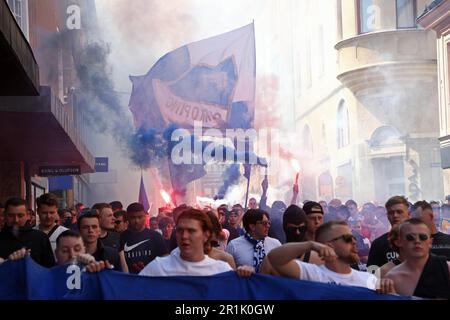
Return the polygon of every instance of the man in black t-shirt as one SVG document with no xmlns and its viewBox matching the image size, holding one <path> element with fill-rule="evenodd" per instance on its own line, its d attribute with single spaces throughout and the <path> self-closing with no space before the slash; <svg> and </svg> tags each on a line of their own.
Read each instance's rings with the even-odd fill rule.
<svg viewBox="0 0 450 320">
<path fill-rule="evenodd" d="M 388 239 L 388 232 L 379 237 L 374 240 L 370 249 L 367 265 L 368 267 L 374 265 L 380 267 L 388 262 L 398 258 L 398 253 L 393 250 L 390 245 Z M 392 227 L 400 224 L 406 220 L 410 218 L 409 207 L 408 201 L 402 196 L 394 196 L 387 201 L 385 205 L 387 212 L 387 217 Z"/>
<path fill-rule="evenodd" d="M 115 218 L 111 206 L 107 203 L 97 203 L 91 208 L 98 210 L 100 221 L 100 225 L 101 229 L 100 238 L 99 238 L 103 245 L 114 248 L 114 249 L 119 250 L 120 242 L 120 234 L 115 231 Z"/>
<path fill-rule="evenodd" d="M 447 260 L 450 260 L 450 235 L 439 232 L 434 222 L 434 215 L 432 207 L 428 202 L 424 201 L 419 201 L 414 204 L 412 208 L 413 216 L 416 218 L 418 218 L 427 225 L 431 232 L 432 244 L 430 252 L 437 255 L 445 256 Z"/>
<path fill-rule="evenodd" d="M 78 220 L 78 228 L 84 244 L 86 252 L 94 257 L 96 261 L 109 261 L 112 265 L 114 270 L 118 271 L 122 271 L 122 268 L 119 254 L 117 250 L 113 248 L 104 245 L 99 239 L 100 233 L 100 229 L 99 216 L 97 211 L 93 210 L 89 213 L 86 213 L 80 216 Z"/>
<path fill-rule="evenodd" d="M 120 246 L 120 250 L 124 255 L 130 273 L 134 274 L 138 274 L 144 267 L 158 256 L 163 256 L 168 254 L 163 238 L 158 232 L 151 230 L 145 227 L 145 219 L 146 213 L 142 204 L 138 203 L 132 203 L 127 208 L 127 213 L 126 218 L 129 224 L 127 230 L 121 233 Z"/>
</svg>

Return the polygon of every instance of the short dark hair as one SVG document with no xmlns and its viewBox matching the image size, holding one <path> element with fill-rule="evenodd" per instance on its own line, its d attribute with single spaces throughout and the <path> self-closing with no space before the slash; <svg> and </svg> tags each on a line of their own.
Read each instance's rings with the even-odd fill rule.
<svg viewBox="0 0 450 320">
<path fill-rule="evenodd" d="M 37 198 L 36 201 L 38 210 L 42 205 L 52 206 L 56 206 L 58 209 L 58 199 L 55 194 L 50 193 L 46 193 Z"/>
<path fill-rule="evenodd" d="M 126 210 L 127 214 L 132 213 L 144 211 L 145 213 L 145 209 L 144 206 L 140 203 L 136 202 L 129 204 Z"/>
<path fill-rule="evenodd" d="M 7 211 L 9 206 L 17 207 L 20 206 L 26 206 L 24 207 L 28 210 L 27 201 L 21 198 L 16 197 L 12 197 L 7 200 L 4 207 L 5 209 L 5 211 Z"/>
<path fill-rule="evenodd" d="M 399 234 L 402 235 L 404 231 L 402 230 L 408 225 L 419 225 L 421 224 L 427 226 L 427 230 L 428 228 L 428 227 L 421 219 L 417 218 L 411 218 L 407 220 L 400 224 L 399 229 Z"/>
<path fill-rule="evenodd" d="M 151 222 L 156 220 L 159 224 L 159 220 L 158 217 L 154 216 L 155 217 L 151 217 L 149 221 Z"/>
<path fill-rule="evenodd" d="M 104 208 L 110 208 L 111 210 L 111 205 L 107 203 L 97 203 L 92 206 L 92 209 L 94 209 L 98 210 L 99 214 Z"/>
<path fill-rule="evenodd" d="M 345 206 L 353 205 L 357 207 L 357 203 L 352 199 L 350 199 L 345 202 Z"/>
<path fill-rule="evenodd" d="M 117 218 L 121 217 L 126 215 L 126 211 L 122 210 L 121 210 L 114 212 L 114 217 Z"/>
<path fill-rule="evenodd" d="M 244 214 L 243 219 L 243 225 L 246 231 L 249 232 L 250 230 L 249 225 L 251 224 L 255 224 L 259 221 L 263 220 L 264 215 L 265 216 L 270 220 L 270 218 L 269 214 L 265 211 L 261 209 L 250 209 Z"/>
<path fill-rule="evenodd" d="M 342 205 L 337 207 L 335 213 L 337 214 L 341 214 L 345 215 L 345 220 L 347 220 L 350 216 L 351 215 L 349 210 L 347 206 L 346 205 Z"/>
<path fill-rule="evenodd" d="M 403 196 L 394 196 L 389 199 L 388 200 L 385 205 L 386 210 L 388 210 L 393 206 L 398 204 L 402 204 L 406 206 L 406 208 L 409 208 L 409 203 L 405 197 Z"/>
<path fill-rule="evenodd" d="M 62 208 L 64 209 L 59 209 L 58 212 L 58 214 L 61 220 L 65 219 L 64 218 L 64 214 L 67 212 L 69 212 L 71 215 L 71 211 L 68 209 L 66 209 Z"/>
<path fill-rule="evenodd" d="M 109 204 L 113 210 L 113 211 L 116 210 L 122 210 L 123 208 L 123 206 L 121 202 L 119 201 L 113 201 L 109 203 Z"/>
<path fill-rule="evenodd" d="M 315 235 L 316 241 L 321 242 L 324 240 L 322 239 L 326 233 L 330 231 L 333 227 L 337 225 L 348 226 L 348 225 L 345 221 L 341 221 L 337 220 L 338 221 L 330 221 L 325 223 L 318 227 L 315 233 Z"/>
<path fill-rule="evenodd" d="M 78 229 L 80 229 L 81 223 L 84 218 L 97 218 L 100 222 L 100 218 L 99 213 L 96 208 L 89 211 L 89 210 L 84 211 L 78 218 L 77 221 Z"/>
<path fill-rule="evenodd" d="M 425 209 L 433 210 L 431 204 L 424 200 L 422 201 L 418 201 L 414 203 L 411 209 L 414 211 L 418 209 L 418 208 L 422 208 L 422 210 L 427 210 Z"/>
<path fill-rule="evenodd" d="M 64 231 L 57 237 L 56 241 L 56 245 L 58 246 L 60 242 L 61 239 L 64 238 L 68 237 L 81 238 L 81 237 L 80 233 L 74 230 L 69 229 Z"/>
<path fill-rule="evenodd" d="M 159 229 L 163 230 L 166 226 L 170 224 L 174 225 L 175 224 L 172 218 L 165 216 L 164 216 L 160 218 L 158 224 Z"/>
</svg>

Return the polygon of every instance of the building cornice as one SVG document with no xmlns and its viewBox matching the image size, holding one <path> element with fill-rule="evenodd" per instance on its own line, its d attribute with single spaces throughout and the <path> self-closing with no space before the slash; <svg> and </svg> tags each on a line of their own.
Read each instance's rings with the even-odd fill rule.
<svg viewBox="0 0 450 320">
<path fill-rule="evenodd" d="M 450 0 L 446 0 L 441 2 L 435 7 L 418 18 L 417 21 L 420 25 L 427 29 L 432 29 L 436 31 L 439 37 L 446 34 L 450 33 Z"/>
</svg>

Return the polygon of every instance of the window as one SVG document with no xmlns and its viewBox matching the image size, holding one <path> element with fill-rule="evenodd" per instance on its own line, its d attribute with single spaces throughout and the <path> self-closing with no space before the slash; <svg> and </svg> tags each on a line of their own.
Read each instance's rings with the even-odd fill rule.
<svg viewBox="0 0 450 320">
<path fill-rule="evenodd" d="M 349 144 L 349 126 L 348 111 L 344 100 L 342 100 L 339 104 L 337 118 L 337 147 L 340 148 L 344 147 Z"/>
<path fill-rule="evenodd" d="M 397 27 L 398 29 L 405 28 L 414 28 L 417 26 L 416 21 L 417 15 L 416 0 L 396 0 L 396 9 Z"/>
<path fill-rule="evenodd" d="M 365 33 L 375 31 L 381 29 L 381 10 L 379 6 L 375 4 L 375 0 L 358 0 L 359 14 L 359 27 L 360 33 Z"/>
<path fill-rule="evenodd" d="M 28 38 L 28 4 L 27 0 L 7 0 L 7 2 L 17 22 L 25 36 Z"/>
</svg>

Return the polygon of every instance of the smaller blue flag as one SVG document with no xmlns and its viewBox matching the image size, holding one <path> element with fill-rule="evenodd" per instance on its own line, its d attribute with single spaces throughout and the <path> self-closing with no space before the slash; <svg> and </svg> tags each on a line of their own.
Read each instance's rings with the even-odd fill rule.
<svg viewBox="0 0 450 320">
<path fill-rule="evenodd" d="M 144 184 L 142 172 L 141 174 L 140 188 L 139 191 L 138 202 L 142 204 L 143 205 L 146 212 L 150 209 L 150 206 Z"/>
</svg>

